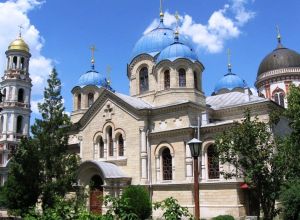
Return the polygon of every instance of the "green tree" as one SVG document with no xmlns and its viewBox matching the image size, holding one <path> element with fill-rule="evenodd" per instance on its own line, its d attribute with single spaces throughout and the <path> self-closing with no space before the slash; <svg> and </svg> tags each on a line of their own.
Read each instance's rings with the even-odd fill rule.
<svg viewBox="0 0 300 220">
<path fill-rule="evenodd" d="M 36 204 L 38 197 L 40 193 L 40 189 L 39 185 L 41 180 L 40 170 L 41 166 L 39 159 L 39 154 L 34 143 L 34 140 L 30 139 L 24 138 L 18 146 L 18 147 L 14 153 L 12 158 L 9 163 L 9 169 L 8 178 L 5 184 L 4 189 L 5 200 L 6 204 L 5 205 L 9 210 L 11 212 L 17 215 L 22 215 L 27 212 L 30 208 Z"/>
<path fill-rule="evenodd" d="M 41 113 L 42 119 L 36 119 L 35 123 L 32 127 L 33 140 L 35 139 L 39 150 L 41 166 L 41 180 L 40 185 L 42 205 L 43 208 L 48 207 L 50 208 L 54 206 L 56 196 L 64 197 L 66 193 L 72 190 L 72 185 L 76 183 L 78 164 L 78 159 L 76 155 L 67 152 L 68 132 L 71 124 L 68 116 L 64 111 L 63 100 L 61 94 L 61 83 L 58 77 L 55 69 L 53 69 L 47 81 L 48 84 L 44 91 L 44 98 L 43 103 L 38 103 L 39 112 Z"/>
<path fill-rule="evenodd" d="M 126 187 L 123 192 L 122 197 L 123 198 L 128 200 L 128 205 L 131 211 L 137 215 L 139 219 L 143 220 L 149 218 L 149 215 L 150 217 L 152 211 L 152 207 L 148 191 L 146 190 L 144 186 L 138 186 L 133 185 Z"/>
<path fill-rule="evenodd" d="M 283 179 L 283 170 L 280 166 L 277 148 L 277 145 L 272 136 L 269 125 L 256 119 L 252 120 L 251 121 L 250 112 L 246 110 L 245 117 L 241 123 L 235 123 L 233 127 L 222 134 L 216 139 L 216 144 L 219 154 L 219 159 L 222 164 L 229 163 L 236 169 L 223 172 L 225 178 L 230 178 L 234 177 L 243 178 L 248 185 L 251 193 L 259 205 L 263 213 L 263 219 L 267 220 L 271 220 L 278 214 L 278 210 L 275 209 L 275 200 L 278 199 L 280 189 L 280 185 Z M 259 216 L 259 210 L 257 210 L 255 215 Z"/>
</svg>

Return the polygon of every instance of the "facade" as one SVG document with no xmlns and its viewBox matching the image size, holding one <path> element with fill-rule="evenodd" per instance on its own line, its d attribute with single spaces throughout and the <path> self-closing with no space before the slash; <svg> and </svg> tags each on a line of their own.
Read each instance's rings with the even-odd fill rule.
<svg viewBox="0 0 300 220">
<path fill-rule="evenodd" d="M 176 198 L 182 206 L 188 207 L 192 213 L 194 208 L 193 193 L 193 162 L 187 142 L 197 136 L 197 127 L 200 120 L 200 138 L 203 142 L 199 165 L 200 201 L 201 218 L 209 218 L 221 214 L 229 214 L 238 217 L 252 214 L 252 203 L 247 197 L 247 190 L 243 189 L 241 179 L 225 180 L 219 171 L 230 169 L 230 165 L 223 165 L 216 163 L 214 159 L 217 155 L 214 146 L 214 142 L 216 135 L 231 127 L 234 121 L 240 121 L 243 117 L 245 109 L 250 109 L 253 115 L 257 115 L 260 120 L 268 122 L 270 112 L 281 107 L 281 102 L 274 96 L 266 95 L 266 84 L 270 85 L 271 91 L 275 94 L 279 87 L 284 90 L 284 98 L 288 88 L 284 82 L 299 83 L 300 54 L 282 47 L 280 43 L 278 48 L 263 60 L 259 68 L 256 84 L 260 96 L 254 96 L 244 80 L 232 72 L 231 64 L 228 65 L 228 72 L 217 83 L 212 96 L 205 97 L 202 88 L 202 75 L 204 67 L 187 38 L 164 26 L 163 13 L 161 13 L 159 26 L 138 40 L 133 50 L 131 59 L 127 67 L 127 74 L 130 85 L 130 96 L 107 89 L 107 82 L 100 73 L 94 74 L 89 71 L 81 76 L 79 81 L 72 91 L 74 101 L 71 119 L 74 124 L 74 129 L 69 139 L 70 148 L 78 152 L 82 161 L 79 174 L 79 184 L 86 187 L 91 184 L 89 206 L 91 211 L 100 213 L 106 210 L 96 198 L 106 194 L 119 195 L 124 187 L 130 184 L 137 185 L 144 185 L 149 191 L 152 201 L 160 201 L 171 196 Z M 273 53 L 279 53 L 280 59 L 273 58 Z M 280 65 L 281 60 L 286 60 L 285 66 Z M 154 212 L 153 216 L 159 216 L 160 212 Z M 289 64 L 290 56 L 294 58 Z M 276 72 L 274 77 L 271 73 Z M 85 79 L 83 84 L 81 78 Z"/>
<path fill-rule="evenodd" d="M 7 61 L 6 68 L 0 82 L 0 90 L 2 95 L 2 99 L 0 105 L 1 110 L 0 115 L 0 184 L 2 185 L 7 178 L 8 166 L 11 153 L 17 146 L 23 136 L 29 136 L 30 116 L 31 113 L 30 106 L 31 88 L 32 86 L 29 74 L 29 63 L 31 54 L 30 54 L 28 45 L 24 42 L 21 35 L 9 45 L 6 53 Z"/>
</svg>

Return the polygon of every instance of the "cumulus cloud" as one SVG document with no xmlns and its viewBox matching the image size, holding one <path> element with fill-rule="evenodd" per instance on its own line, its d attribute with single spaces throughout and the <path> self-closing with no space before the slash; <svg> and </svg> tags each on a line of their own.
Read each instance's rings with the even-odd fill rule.
<svg viewBox="0 0 300 220">
<path fill-rule="evenodd" d="M 239 37 L 242 32 L 241 28 L 255 16 L 254 12 L 247 9 L 246 5 L 255 0 L 229 0 L 229 3 L 224 5 L 222 8 L 215 11 L 211 14 L 206 24 L 197 23 L 191 16 L 187 14 L 183 16 L 179 16 L 180 21 L 180 25 L 179 29 L 182 34 L 189 36 L 198 48 L 199 49 L 203 49 L 210 53 L 217 53 L 222 51 L 226 40 Z M 164 23 L 166 26 L 174 28 L 176 21 L 175 16 L 169 13 L 170 12 L 165 12 Z M 153 29 L 158 26 L 159 20 L 155 19 L 147 28 L 144 33 L 145 34 Z"/>
<path fill-rule="evenodd" d="M 5 52 L 8 46 L 12 41 L 18 37 L 18 33 L 19 31 L 18 26 L 22 25 L 22 36 L 30 48 L 30 52 L 32 55 L 30 65 L 30 75 L 32 79 L 33 88 L 32 89 L 32 95 L 39 95 L 45 86 L 47 78 L 52 68 L 52 60 L 42 55 L 41 51 L 44 44 L 44 40 L 41 36 L 39 32 L 36 28 L 31 22 L 28 16 L 29 11 L 41 6 L 45 2 L 40 0 L 9 0 L 3 3 L 0 3 L 0 71 L 2 75 L 5 68 L 6 59 Z"/>
</svg>

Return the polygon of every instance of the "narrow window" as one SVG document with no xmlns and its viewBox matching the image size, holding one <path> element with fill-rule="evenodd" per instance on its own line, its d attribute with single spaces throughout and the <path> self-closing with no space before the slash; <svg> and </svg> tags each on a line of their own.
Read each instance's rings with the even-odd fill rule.
<svg viewBox="0 0 300 220">
<path fill-rule="evenodd" d="M 104 158 L 104 143 L 102 137 L 100 137 L 99 142 L 99 156 L 100 158 Z"/>
<path fill-rule="evenodd" d="M 1 134 L 3 132 L 4 122 L 4 118 L 5 117 L 1 116 L 0 130 Z"/>
<path fill-rule="evenodd" d="M 6 99 L 6 89 L 4 89 L 2 93 L 1 102 L 3 101 L 3 103 Z"/>
<path fill-rule="evenodd" d="M 112 133 L 112 129 L 110 126 L 108 129 L 108 140 L 109 152 L 109 156 L 113 156 L 114 152 L 113 145 Z"/>
<path fill-rule="evenodd" d="M 89 107 L 93 104 L 94 100 L 94 94 L 93 93 L 89 93 L 88 96 L 88 107 Z"/>
<path fill-rule="evenodd" d="M 149 90 L 148 74 L 148 69 L 145 67 L 143 67 L 140 71 L 140 92 L 144 92 Z"/>
<path fill-rule="evenodd" d="M 81 94 L 78 94 L 77 99 L 77 109 L 80 110 L 81 108 Z"/>
<path fill-rule="evenodd" d="M 22 134 L 20 133 L 22 133 L 22 129 L 23 117 L 22 116 L 18 116 L 17 118 L 17 122 L 16 133 Z"/>
<path fill-rule="evenodd" d="M 4 154 L 0 153 L 0 163 L 2 166 L 3 162 L 3 155 Z"/>
<path fill-rule="evenodd" d="M 24 89 L 20 88 L 18 91 L 18 102 L 22 102 L 23 104 L 24 100 Z"/>
<path fill-rule="evenodd" d="M 197 77 L 197 72 L 194 72 L 194 88 L 199 90 L 198 82 Z"/>
<path fill-rule="evenodd" d="M 122 134 L 120 134 L 118 138 L 118 146 L 119 156 L 124 156 L 124 140 Z"/>
<path fill-rule="evenodd" d="M 20 69 L 23 70 L 25 65 L 23 64 L 25 64 L 25 60 L 24 57 L 22 57 L 20 63 Z"/>
<path fill-rule="evenodd" d="M 16 69 L 17 67 L 17 57 L 15 55 L 13 58 L 13 69 Z"/>
<path fill-rule="evenodd" d="M 162 169 L 163 173 L 163 180 L 172 180 L 172 156 L 171 156 L 169 148 L 165 148 L 162 152 L 162 165 L 163 171 Z"/>
<path fill-rule="evenodd" d="M 219 162 L 218 158 L 219 158 L 218 154 L 215 149 L 214 145 L 210 145 L 207 150 L 208 168 L 208 175 L 209 179 L 218 179 L 220 177 L 219 166 Z"/>
<path fill-rule="evenodd" d="M 179 87 L 186 87 L 186 71 L 183 69 L 179 69 Z"/>
<path fill-rule="evenodd" d="M 166 70 L 164 73 L 164 87 L 165 89 L 169 89 L 170 87 L 170 74 L 169 70 Z"/>
<path fill-rule="evenodd" d="M 280 89 L 276 89 L 273 93 L 273 97 L 275 102 L 279 105 L 283 107 L 284 107 L 284 91 Z"/>
</svg>

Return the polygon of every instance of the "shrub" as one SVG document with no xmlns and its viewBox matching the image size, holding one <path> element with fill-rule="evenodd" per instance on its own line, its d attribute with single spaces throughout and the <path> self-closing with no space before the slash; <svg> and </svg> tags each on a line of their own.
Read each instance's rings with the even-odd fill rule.
<svg viewBox="0 0 300 220">
<path fill-rule="evenodd" d="M 234 220 L 234 217 L 230 215 L 220 215 L 218 216 L 213 218 L 213 220 Z"/>
<path fill-rule="evenodd" d="M 122 199 L 127 200 L 128 207 L 132 212 L 133 213 L 137 215 L 139 219 L 146 219 L 150 216 L 152 211 L 152 207 L 148 191 L 142 186 L 133 186 L 133 185 L 125 188 L 122 195 Z"/>
<path fill-rule="evenodd" d="M 300 218 L 300 180 L 296 180 L 290 182 L 283 186 L 281 191 L 280 198 L 281 203 L 282 201 L 283 209 L 283 218 L 286 220 L 299 220 Z"/>
</svg>

